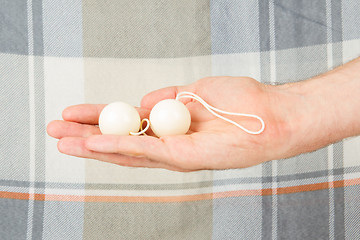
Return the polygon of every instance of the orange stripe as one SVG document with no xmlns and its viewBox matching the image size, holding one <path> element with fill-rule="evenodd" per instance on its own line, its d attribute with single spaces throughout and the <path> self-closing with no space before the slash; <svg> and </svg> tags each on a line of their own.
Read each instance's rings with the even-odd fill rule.
<svg viewBox="0 0 360 240">
<path fill-rule="evenodd" d="M 324 182 L 326 183 L 320 183 L 303 185 L 287 187 L 279 188 L 277 190 L 277 194 L 286 194 L 303 192 L 314 191 L 328 189 L 330 183 L 328 182 Z"/>
<path fill-rule="evenodd" d="M 30 196 L 30 194 L 28 193 L 22 193 L 10 192 L 6 192 L 0 191 L 0 198 L 16 199 L 25 200 L 29 200 Z"/>
<path fill-rule="evenodd" d="M 79 202 L 121 202 L 144 203 L 178 202 L 184 202 L 206 200 L 234 197 L 247 196 L 264 196 L 280 194 L 287 194 L 313 191 L 350 186 L 359 185 L 360 183 L 360 177 L 355 179 L 334 181 L 332 182 L 319 183 L 296 186 L 286 187 L 271 189 L 245 190 L 232 191 L 202 194 L 194 195 L 172 196 L 159 196 L 155 197 L 139 196 L 89 196 L 67 195 L 43 194 L 35 194 L 23 193 L 0 191 L 0 198 L 26 200 L 33 199 L 37 201 L 56 201 Z"/>
</svg>

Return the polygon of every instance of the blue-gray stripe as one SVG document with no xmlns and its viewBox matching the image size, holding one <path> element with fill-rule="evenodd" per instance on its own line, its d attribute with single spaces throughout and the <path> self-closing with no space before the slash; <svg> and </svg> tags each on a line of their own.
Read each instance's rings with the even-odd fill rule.
<svg viewBox="0 0 360 240">
<path fill-rule="evenodd" d="M 34 93 L 35 131 L 35 182 L 45 181 L 45 131 L 45 106 L 44 83 L 44 61 L 43 57 L 34 57 Z M 43 33 L 43 23 L 42 0 L 32 0 L 32 26 L 33 38 L 31 42 L 33 43 L 33 53 L 34 55 L 43 56 L 44 52 Z M 44 209 L 44 201 L 34 201 L 32 221 L 32 240 L 42 239 L 43 233 Z M 38 193 L 45 193 L 45 189 L 37 184 L 34 187 L 38 186 L 35 191 Z"/>
<path fill-rule="evenodd" d="M 24 55 L 28 55 L 28 40 L 27 17 L 27 1 L 1 0 L 0 3 L 0 52 L 7 53 L 11 53 Z"/>
</svg>

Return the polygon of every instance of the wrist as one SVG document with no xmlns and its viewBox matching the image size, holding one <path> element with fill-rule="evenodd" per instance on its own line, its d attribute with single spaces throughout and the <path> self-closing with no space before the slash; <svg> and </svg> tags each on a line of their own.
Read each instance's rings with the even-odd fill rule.
<svg viewBox="0 0 360 240">
<path fill-rule="evenodd" d="M 337 141 L 339 138 L 336 133 L 338 130 L 333 127 L 341 127 L 336 125 L 337 109 L 333 107 L 328 95 L 323 92 L 324 88 L 323 84 L 327 84 L 322 79 L 318 78 L 290 84 L 283 89 L 291 96 L 293 104 L 292 105 L 293 110 L 288 118 L 291 138 L 289 140 L 289 155 L 291 156 L 316 150 Z"/>
<path fill-rule="evenodd" d="M 288 99 L 284 101 L 285 107 L 289 113 L 286 120 L 288 124 L 289 134 L 287 154 L 289 157 L 306 152 L 310 152 L 338 141 L 342 139 L 360 134 L 360 126 L 358 106 L 360 102 L 359 95 L 359 80 L 357 74 L 348 74 L 345 70 L 337 69 L 328 73 L 305 81 L 278 86 L 278 91 Z"/>
</svg>

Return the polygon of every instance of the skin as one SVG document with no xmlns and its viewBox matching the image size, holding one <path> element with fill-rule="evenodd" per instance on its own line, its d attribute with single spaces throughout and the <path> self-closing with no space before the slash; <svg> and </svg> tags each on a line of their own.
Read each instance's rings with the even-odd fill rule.
<svg viewBox="0 0 360 240">
<path fill-rule="evenodd" d="M 152 92 L 144 96 L 138 109 L 141 118 L 148 118 L 151 108 L 162 99 L 175 98 L 178 92 L 189 91 L 201 96 L 206 102 L 215 107 L 226 111 L 255 114 L 261 117 L 266 125 L 264 132 L 258 135 L 251 135 L 211 114 L 198 102 L 188 99 L 180 99 L 190 111 L 192 118 L 191 127 L 187 135 L 156 137 L 149 131 L 147 136 L 124 136 L 102 135 L 97 127 L 99 114 L 105 105 L 82 104 L 68 107 L 62 113 L 63 120 L 56 120 L 49 123 L 47 129 L 49 135 L 58 139 L 58 150 L 65 154 L 86 158 L 95 159 L 124 166 L 137 167 L 162 168 L 182 172 L 210 169 L 244 168 L 272 160 L 288 158 L 303 153 L 313 151 L 348 137 L 360 135 L 360 58 L 322 75 L 304 81 L 276 86 L 266 85 L 247 77 L 211 77 L 202 79 L 190 85 L 169 87 Z M 259 130 L 260 124 L 257 119 L 235 116 L 225 116 L 252 130 Z"/>
</svg>

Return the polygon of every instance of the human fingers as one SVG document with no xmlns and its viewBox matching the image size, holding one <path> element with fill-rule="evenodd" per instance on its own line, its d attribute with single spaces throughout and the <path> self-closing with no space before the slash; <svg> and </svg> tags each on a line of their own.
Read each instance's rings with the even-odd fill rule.
<svg viewBox="0 0 360 240">
<path fill-rule="evenodd" d="M 67 107 L 64 111 L 63 110 L 62 116 L 65 121 L 68 121 L 94 125 L 98 124 L 98 120 L 101 112 L 106 105 L 107 104 L 78 104 L 80 105 L 75 105 Z M 137 111 L 138 111 L 141 118 L 144 118 L 148 116 L 150 110 L 141 108 L 135 107 Z"/>
<path fill-rule="evenodd" d="M 147 136 L 125 136 L 103 135 L 98 135 L 87 138 L 85 145 L 89 150 L 104 153 L 117 153 L 132 156 L 143 157 L 182 169 L 193 170 L 198 170 L 206 168 L 198 162 L 199 158 L 199 154 L 191 139 L 191 135 L 171 136 L 174 141 L 163 141 L 167 138 L 159 138 Z"/>
<path fill-rule="evenodd" d="M 92 151 L 86 148 L 85 143 L 87 138 L 77 137 L 65 137 L 58 141 L 58 150 L 62 153 L 73 156 L 85 158 L 94 159 L 110 163 L 128 167 L 138 167 L 155 168 L 159 168 L 168 169 L 168 170 L 185 172 L 186 170 L 180 168 L 174 167 L 170 165 L 159 162 L 153 161 L 147 158 L 141 157 L 131 156 L 114 153 L 107 153 Z"/>
<path fill-rule="evenodd" d="M 160 101 L 166 99 L 175 99 L 178 93 L 185 91 L 195 93 L 196 89 L 195 84 L 184 86 L 174 86 L 161 89 L 151 92 L 144 96 L 141 102 L 141 107 L 147 109 L 151 110 L 154 106 L 156 104 Z M 180 101 L 184 103 L 190 112 L 192 121 L 198 122 L 202 121 L 206 121 L 210 120 L 214 118 L 208 111 L 205 107 L 195 100 L 188 98 L 181 98 Z"/>
<path fill-rule="evenodd" d="M 186 135 L 168 136 L 159 138 L 147 136 L 127 136 L 97 135 L 91 136 L 86 140 L 85 145 L 89 150 L 104 153 L 114 154 L 114 153 L 132 156 L 148 158 L 148 159 L 189 171 L 216 169 L 240 168 L 247 167 L 263 162 L 262 156 L 262 149 L 253 149 L 257 146 L 252 143 L 239 140 L 240 144 L 234 143 L 228 143 L 229 139 L 233 139 L 235 136 L 224 136 L 224 134 L 213 132 L 208 132 L 204 133 L 195 133 Z"/>
<path fill-rule="evenodd" d="M 98 126 L 91 125 L 65 121 L 59 120 L 54 120 L 49 123 L 46 130 L 47 130 L 48 135 L 55 138 L 60 139 L 64 137 L 87 137 L 93 135 L 98 135 L 102 134 Z M 151 136 L 155 136 L 151 129 L 148 129 L 146 133 Z"/>
<path fill-rule="evenodd" d="M 87 137 L 92 135 L 101 134 L 101 133 L 98 127 L 93 125 L 83 124 L 75 122 L 71 122 L 59 120 L 55 120 L 51 122 L 50 122 L 47 127 L 47 133 L 52 137 L 59 139 L 65 137 Z"/>
<path fill-rule="evenodd" d="M 166 99 L 175 99 L 177 95 L 177 93 L 184 91 L 196 92 L 195 91 L 195 87 L 194 83 L 189 85 L 181 86 L 173 86 L 160 89 L 151 92 L 147 94 L 142 98 L 141 102 L 141 106 L 142 108 L 151 109 L 160 101 Z M 185 104 L 191 101 L 191 99 L 181 99 L 181 101 Z"/>
<path fill-rule="evenodd" d="M 78 122 L 78 123 L 91 124 L 95 125 L 99 123 L 98 122 L 99 116 L 101 112 L 106 105 L 107 104 L 78 104 L 80 105 L 76 105 L 70 106 L 64 109 L 62 113 L 62 116 L 65 121 Z"/>
</svg>

